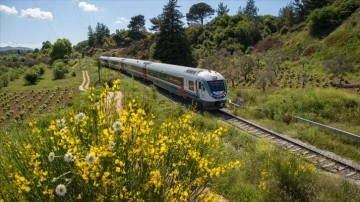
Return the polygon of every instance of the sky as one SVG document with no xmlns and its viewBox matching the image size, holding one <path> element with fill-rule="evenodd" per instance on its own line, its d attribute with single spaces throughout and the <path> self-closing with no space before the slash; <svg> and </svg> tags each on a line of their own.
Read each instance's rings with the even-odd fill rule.
<svg viewBox="0 0 360 202">
<path fill-rule="evenodd" d="M 126 29 L 132 17 L 139 15 L 144 15 L 146 22 L 145 26 L 148 28 L 152 25 L 148 19 L 156 17 L 162 13 L 164 7 L 168 2 L 168 0 L 0 0 L 0 47 L 4 47 L 8 46 L 17 47 L 41 48 L 44 41 L 49 41 L 53 44 L 57 39 L 64 38 L 69 39 L 73 46 L 87 39 L 88 28 L 89 24 L 94 30 L 98 22 L 102 23 L 110 29 L 110 33 L 115 33 L 116 29 Z M 230 10 L 229 15 L 235 15 L 240 7 L 245 8 L 247 0 L 178 0 L 179 11 L 185 16 L 192 5 L 202 2 L 206 3 L 216 10 L 220 2 L 227 6 Z M 292 1 L 290 0 L 255 0 L 255 4 L 259 9 L 258 14 L 263 15 L 268 14 L 278 16 L 278 11 Z M 186 18 L 183 18 L 184 24 L 186 26 Z"/>
</svg>

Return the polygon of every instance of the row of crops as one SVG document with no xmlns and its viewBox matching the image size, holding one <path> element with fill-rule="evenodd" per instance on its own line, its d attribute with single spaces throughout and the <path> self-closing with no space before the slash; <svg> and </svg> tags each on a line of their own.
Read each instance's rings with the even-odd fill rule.
<svg viewBox="0 0 360 202">
<path fill-rule="evenodd" d="M 78 90 L 74 88 L 64 88 L 56 87 L 58 88 L 41 91 L 36 90 L 32 90 L 27 92 L 22 92 L 0 93 L 0 125 L 4 125 L 13 121 L 18 121 L 27 119 L 35 115 L 62 109 L 67 106 L 71 106 L 73 101 L 74 95 Z"/>
</svg>

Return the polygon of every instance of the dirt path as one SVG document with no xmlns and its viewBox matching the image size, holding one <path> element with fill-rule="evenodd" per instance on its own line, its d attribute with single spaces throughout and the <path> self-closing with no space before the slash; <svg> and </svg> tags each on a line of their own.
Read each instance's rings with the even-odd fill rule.
<svg viewBox="0 0 360 202">
<path fill-rule="evenodd" d="M 115 102 L 116 108 L 118 114 L 121 115 L 122 105 L 122 101 L 121 103 L 122 97 L 122 93 L 119 91 L 115 91 L 117 92 L 108 92 L 107 101 L 106 99 L 107 106 L 110 106 L 111 102 Z M 82 81 L 81 85 L 79 86 L 79 90 L 82 91 L 86 91 L 89 87 L 90 83 L 90 79 L 88 71 L 82 71 L 83 80 Z"/>
<path fill-rule="evenodd" d="M 82 71 L 83 80 L 81 85 L 79 86 L 79 90 L 82 91 L 86 91 L 88 88 L 90 83 L 90 79 L 88 71 Z"/>
</svg>

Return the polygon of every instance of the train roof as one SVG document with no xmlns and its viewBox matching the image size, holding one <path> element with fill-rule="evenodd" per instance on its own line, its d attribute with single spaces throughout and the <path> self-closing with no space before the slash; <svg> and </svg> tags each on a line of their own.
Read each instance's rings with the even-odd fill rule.
<svg viewBox="0 0 360 202">
<path fill-rule="evenodd" d="M 107 59 L 111 61 L 119 62 L 131 65 L 148 69 L 173 75 L 176 76 L 184 76 L 192 78 L 196 78 L 200 77 L 206 80 L 223 80 L 224 78 L 221 74 L 215 71 L 205 69 L 189 67 L 185 66 L 176 65 L 146 61 L 134 59 L 125 58 L 111 57 L 106 57 L 102 56 L 99 58 L 106 59 Z"/>
</svg>

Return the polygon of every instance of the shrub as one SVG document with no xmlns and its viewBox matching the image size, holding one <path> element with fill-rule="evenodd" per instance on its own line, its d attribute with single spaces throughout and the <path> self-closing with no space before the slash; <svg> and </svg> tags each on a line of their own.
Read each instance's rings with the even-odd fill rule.
<svg viewBox="0 0 360 202">
<path fill-rule="evenodd" d="M 326 36 L 338 26 L 338 22 L 336 20 L 336 16 L 337 18 L 336 11 L 332 8 L 334 7 L 325 7 L 323 8 L 314 10 L 310 15 L 309 18 L 309 23 L 308 23 L 310 35 L 315 37 L 322 38 Z"/>
<path fill-rule="evenodd" d="M 53 65 L 53 78 L 54 80 L 61 79 L 65 78 L 65 74 L 69 72 L 68 69 L 67 65 L 61 60 L 57 60 L 53 63 L 52 67 Z"/>
<path fill-rule="evenodd" d="M 8 86 L 9 80 L 7 75 L 5 74 L 3 75 L 1 75 L 0 78 L 0 88 L 3 87 L 4 87 Z"/>
<path fill-rule="evenodd" d="M 287 34 L 289 30 L 290 29 L 286 26 L 283 26 L 280 30 L 280 34 L 283 35 Z"/>
<path fill-rule="evenodd" d="M 45 69 L 46 65 L 44 64 L 38 64 L 40 65 L 36 65 L 36 69 L 39 75 L 40 76 L 41 76 L 45 73 Z"/>
<path fill-rule="evenodd" d="M 72 77 L 76 77 L 76 73 L 74 72 L 72 72 L 71 75 Z"/>
<path fill-rule="evenodd" d="M 58 68 L 58 67 L 54 69 L 53 72 L 53 79 L 56 80 L 65 78 L 65 73 L 63 69 L 62 68 Z"/>
<path fill-rule="evenodd" d="M 21 153 L 11 153 L 11 156 L 1 156 L 13 166 L 4 167 L 10 173 L 1 192 L 7 201 L 40 201 L 59 200 L 72 201 L 79 199 L 86 201 L 195 201 L 201 198 L 206 198 L 210 201 L 214 194 L 210 192 L 203 192 L 204 188 L 209 186 L 212 179 L 237 166 L 238 162 L 225 162 L 221 157 L 222 145 L 220 135 L 225 131 L 221 128 L 209 133 L 203 133 L 191 126 L 192 114 L 186 114 L 175 120 L 168 120 L 158 126 L 154 125 L 152 115 L 146 114 L 141 105 L 134 100 L 130 101 L 124 108 L 120 117 L 115 112 L 115 102 L 109 106 L 106 95 L 110 89 L 106 85 L 104 91 L 99 96 L 95 96 L 94 88 L 90 88 L 86 107 L 81 111 L 75 111 L 60 119 L 51 121 L 47 130 L 39 127 L 31 121 L 29 130 L 32 134 L 21 144 L 5 140 L 11 145 L 5 148 L 20 150 Z M 118 81 L 115 81 L 112 91 L 117 89 Z"/>
<path fill-rule="evenodd" d="M 36 82 L 39 77 L 37 72 L 33 70 L 30 70 L 26 72 L 24 76 L 24 81 L 25 79 L 26 84 L 32 85 L 36 83 Z"/>
</svg>

